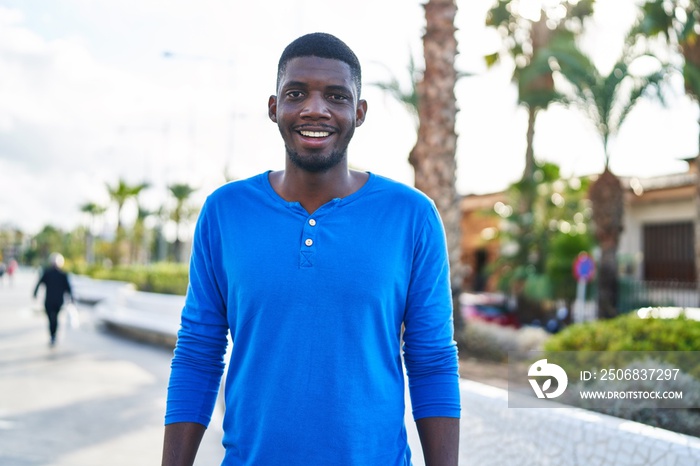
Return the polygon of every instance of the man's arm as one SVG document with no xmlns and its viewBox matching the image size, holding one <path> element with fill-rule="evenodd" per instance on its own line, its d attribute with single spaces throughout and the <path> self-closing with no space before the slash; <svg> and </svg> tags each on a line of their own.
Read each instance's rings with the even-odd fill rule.
<svg viewBox="0 0 700 466">
<path fill-rule="evenodd" d="M 70 302 L 75 303 L 75 298 L 74 300 L 73 292 L 67 272 L 64 276 L 65 281 L 64 285 L 65 289 L 70 298 Z"/>
<path fill-rule="evenodd" d="M 41 276 L 34 289 L 33 296 L 35 299 L 37 296 L 39 288 L 44 281 L 45 279 L 44 273 L 42 272 Z"/>
<path fill-rule="evenodd" d="M 162 460 L 162 466 L 189 466 L 193 465 L 198 449 L 206 429 L 204 425 L 198 423 L 188 422 L 182 422 L 166 425 L 165 429 Z"/>
<path fill-rule="evenodd" d="M 416 243 L 407 308 L 405 316 L 404 348 L 404 360 L 407 372 L 413 412 L 427 466 L 458 466 L 460 401 L 457 348 L 453 338 L 454 331 L 452 319 L 452 297 L 450 286 L 448 253 L 443 227 L 436 209 L 433 204 L 432 211 L 427 217 Z"/>
<path fill-rule="evenodd" d="M 224 358 L 226 353 L 228 328 L 225 302 L 214 276 L 216 267 L 210 259 L 221 254 L 219 247 L 212 253 L 207 216 L 209 203 L 205 202 L 197 222 L 191 255 L 189 274 L 189 286 L 181 316 L 181 323 L 173 356 L 167 394 L 162 466 L 192 465 L 215 406 L 225 363 Z"/>
<path fill-rule="evenodd" d="M 426 417 L 416 421 L 417 428 L 422 446 L 424 458 L 426 466 L 458 466 L 459 438 L 459 418 L 437 417 Z"/>
</svg>

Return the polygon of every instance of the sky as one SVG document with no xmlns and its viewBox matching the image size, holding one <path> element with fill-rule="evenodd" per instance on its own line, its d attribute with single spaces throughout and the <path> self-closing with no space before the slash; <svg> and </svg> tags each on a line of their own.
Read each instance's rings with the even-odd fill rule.
<svg viewBox="0 0 700 466">
<path fill-rule="evenodd" d="M 0 0 L 0 226 L 13 226 L 34 234 L 47 224 L 68 230 L 88 223 L 79 207 L 90 202 L 108 206 L 107 185 L 115 186 L 120 178 L 132 184 L 146 182 L 151 186 L 141 196 L 145 208 L 154 209 L 169 201 L 167 185 L 184 182 L 198 188 L 192 200 L 196 205 L 228 178 L 241 178 L 284 167 L 284 150 L 277 128 L 267 117 L 267 100 L 274 91 L 277 60 L 285 45 L 304 33 L 320 31 L 336 34 L 355 51 L 363 65 L 363 96 L 368 102 L 367 120 L 356 132 L 349 150 L 350 165 L 411 184 L 414 178 L 407 157 L 415 142 L 415 123 L 403 107 L 371 84 L 397 77 L 408 85 L 407 66 L 411 55 L 420 63 L 424 15 L 421 0 L 392 0 L 235 2 L 224 0 Z M 459 47 L 458 70 L 473 74 L 457 83 L 458 115 L 457 187 L 460 194 L 479 194 L 500 191 L 519 178 L 524 166 L 526 113 L 518 108 L 509 66 L 486 69 L 482 57 L 498 49 L 498 36 L 484 27 L 485 15 L 493 0 L 459 0 L 456 22 Z M 611 169 L 619 175 L 645 177 L 684 171 L 688 166 L 681 160 L 698 153 L 698 107 L 682 95 L 682 83 L 676 78 L 667 108 L 651 102 L 639 104 L 611 146 Z M 601 143 L 588 123 L 574 111 L 555 107 L 540 114 L 536 128 L 535 149 L 537 159 L 558 163 L 566 177 L 602 172 L 604 160 Z M 595 25 L 585 43 L 602 68 L 611 66 L 634 12 L 634 0 L 598 0 Z M 104 229 L 117 222 L 113 208 L 107 212 Z M 124 212 L 127 225 L 134 214 L 133 204 Z"/>
</svg>

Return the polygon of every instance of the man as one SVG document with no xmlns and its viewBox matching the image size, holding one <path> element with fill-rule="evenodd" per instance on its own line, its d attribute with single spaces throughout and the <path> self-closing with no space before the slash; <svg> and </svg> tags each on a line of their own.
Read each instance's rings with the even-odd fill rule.
<svg viewBox="0 0 700 466">
<path fill-rule="evenodd" d="M 387 466 L 411 464 L 405 429 L 401 339 L 415 417 L 427 465 L 457 465 L 460 412 L 456 348 L 453 340 L 448 262 L 443 229 L 434 205 L 418 191 L 379 176 L 348 169 L 347 148 L 356 127 L 364 122 L 368 103 L 360 99 L 361 73 L 357 57 L 340 39 L 318 32 L 301 37 L 287 47 L 279 60 L 277 94 L 268 100 L 269 118 L 277 124 L 286 148 L 285 169 L 225 185 L 208 197 L 198 220 L 190 267 L 190 282 L 169 385 L 163 458 L 163 465 L 191 465 L 213 409 L 222 372 L 229 329 L 233 345 L 225 383 L 224 465 Z"/>
<path fill-rule="evenodd" d="M 67 275 L 62 269 L 64 262 L 63 256 L 59 253 L 52 253 L 49 257 L 49 266 L 43 270 L 41 277 L 35 287 L 33 295 L 36 299 L 40 286 L 43 284 L 45 288 L 45 297 L 44 304 L 49 323 L 50 343 L 52 347 L 55 345 L 58 325 L 58 315 L 64 303 L 65 293 L 70 296 L 71 301 L 73 301 L 72 290 Z"/>
</svg>

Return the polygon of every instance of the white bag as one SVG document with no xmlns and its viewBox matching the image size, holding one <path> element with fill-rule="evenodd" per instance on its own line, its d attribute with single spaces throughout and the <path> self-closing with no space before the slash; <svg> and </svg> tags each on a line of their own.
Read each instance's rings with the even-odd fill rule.
<svg viewBox="0 0 700 466">
<path fill-rule="evenodd" d="M 68 327 L 73 328 L 71 329 L 76 329 L 80 327 L 80 318 L 79 313 L 75 304 L 71 303 L 64 304 L 64 310 L 66 311 Z"/>
</svg>

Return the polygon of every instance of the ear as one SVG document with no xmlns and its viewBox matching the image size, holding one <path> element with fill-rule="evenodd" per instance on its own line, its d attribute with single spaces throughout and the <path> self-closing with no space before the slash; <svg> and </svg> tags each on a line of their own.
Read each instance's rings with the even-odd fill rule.
<svg viewBox="0 0 700 466">
<path fill-rule="evenodd" d="M 358 127 L 362 125 L 365 119 L 367 111 L 367 103 L 366 101 L 361 99 L 358 102 L 356 110 L 356 125 L 354 126 Z"/>
<path fill-rule="evenodd" d="M 277 96 L 273 95 L 269 97 L 268 104 L 268 115 L 271 121 L 272 121 L 277 124 L 276 110 L 277 112 Z"/>
</svg>

